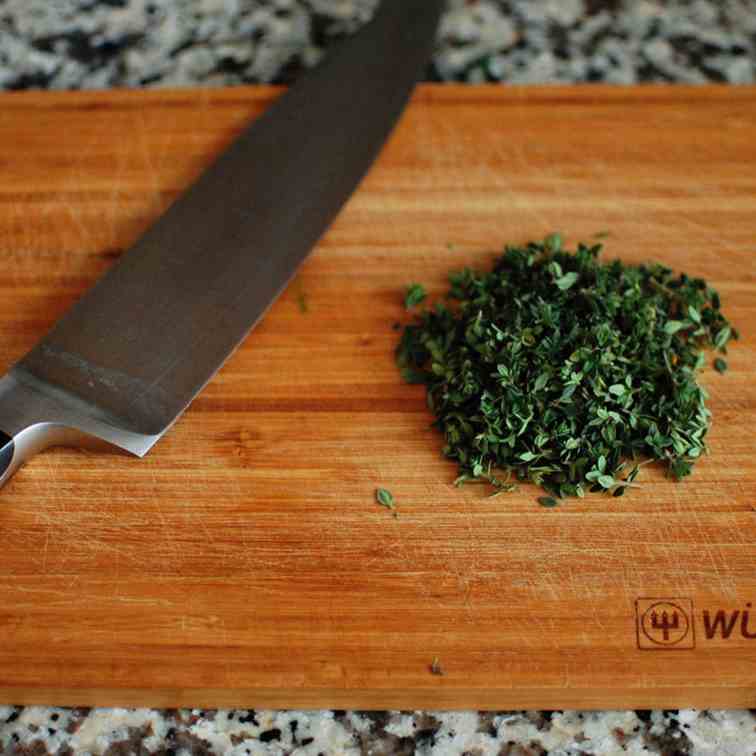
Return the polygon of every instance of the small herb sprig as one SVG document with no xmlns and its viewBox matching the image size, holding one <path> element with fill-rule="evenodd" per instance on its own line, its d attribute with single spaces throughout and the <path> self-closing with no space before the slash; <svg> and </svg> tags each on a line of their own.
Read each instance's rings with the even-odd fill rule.
<svg viewBox="0 0 756 756">
<path fill-rule="evenodd" d="M 377 504 L 390 510 L 395 518 L 399 516 L 396 508 L 396 504 L 392 493 L 388 489 L 382 488 L 377 488 L 375 491 L 375 497 Z"/>
<path fill-rule="evenodd" d="M 405 309 L 409 310 L 422 303 L 427 298 L 427 293 L 424 287 L 420 284 L 415 283 L 408 286 L 405 293 Z"/>
<path fill-rule="evenodd" d="M 706 449 L 704 440 L 711 421 L 706 392 L 696 379 L 705 362 L 705 347 L 725 354 L 730 341 L 739 337 L 721 311 L 720 296 L 702 279 L 676 273 L 660 264 L 631 265 L 600 261 L 601 244 L 579 244 L 575 253 L 563 249 L 562 237 L 555 233 L 543 241 L 506 249 L 489 273 L 465 269 L 450 276 L 449 300 L 419 314 L 414 323 L 405 327 L 396 357 L 406 381 L 426 384 L 428 404 L 445 439 L 444 454 L 459 464 L 458 484 L 474 480 L 490 483 L 496 492 L 511 489 L 510 477 L 539 484 L 553 497 L 583 496 L 588 489 L 620 496 L 636 481 L 643 460 L 663 460 L 673 478 L 683 479 Z M 719 357 L 714 364 L 719 373 L 727 367 Z M 541 498 L 542 506 L 553 506 L 554 498 Z"/>
</svg>

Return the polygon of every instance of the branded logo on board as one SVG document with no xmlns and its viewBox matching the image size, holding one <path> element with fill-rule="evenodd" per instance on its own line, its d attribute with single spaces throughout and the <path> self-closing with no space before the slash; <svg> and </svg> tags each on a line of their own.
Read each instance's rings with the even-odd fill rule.
<svg viewBox="0 0 756 756">
<path fill-rule="evenodd" d="M 675 650 L 692 649 L 696 647 L 693 617 L 693 604 L 690 598 L 640 598 L 636 600 L 636 623 L 638 648 L 642 650 Z"/>
<path fill-rule="evenodd" d="M 669 598 L 638 598 L 635 603 L 636 611 L 636 629 L 637 645 L 640 650 L 688 650 L 696 648 L 696 620 L 692 598 L 673 597 Z M 753 602 L 749 601 L 741 608 L 706 608 L 698 616 L 699 642 L 731 642 L 756 641 L 756 613 L 753 609 Z"/>
</svg>

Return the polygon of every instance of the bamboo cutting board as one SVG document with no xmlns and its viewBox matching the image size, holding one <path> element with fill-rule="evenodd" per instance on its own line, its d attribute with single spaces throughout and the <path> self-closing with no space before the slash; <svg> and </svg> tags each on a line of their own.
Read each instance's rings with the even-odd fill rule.
<svg viewBox="0 0 756 756">
<path fill-rule="evenodd" d="M 144 460 L 58 449 L 35 458 L 0 495 L 0 700 L 10 703 L 188 706 L 427 708 L 756 706 L 756 89 L 475 88 L 422 87 L 379 163 L 281 300 L 179 423 Z M 594 495 L 547 510 L 537 506 L 535 487 L 491 500 L 475 488 L 454 489 L 455 467 L 440 457 L 441 440 L 430 427 L 422 387 L 402 385 L 393 362 L 404 285 L 417 279 L 441 295 L 449 269 L 488 265 L 504 244 L 539 238 L 558 229 L 573 243 L 608 229 L 607 257 L 661 261 L 712 281 L 744 338 L 731 351 L 728 374 L 705 373 L 715 419 L 708 456 L 685 483 L 672 483 L 656 470 L 644 473 L 644 487 L 619 500 Z M 0 110 L 0 364 L 11 365 L 100 276 L 239 130 L 279 94 L 274 88 L 225 91 L 3 95 Z M 400 510 L 396 519 L 373 502 L 377 485 L 393 490 Z M 431 673 L 435 657 L 444 674 Z"/>
</svg>

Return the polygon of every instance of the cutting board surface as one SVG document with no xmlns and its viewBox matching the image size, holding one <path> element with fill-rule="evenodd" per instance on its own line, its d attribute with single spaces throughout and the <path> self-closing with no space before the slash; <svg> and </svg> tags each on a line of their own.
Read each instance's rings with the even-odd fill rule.
<svg viewBox="0 0 756 756">
<path fill-rule="evenodd" d="M 8 703 L 399 708 L 756 706 L 756 89 L 421 87 L 383 156 L 283 297 L 177 425 L 144 460 L 60 448 L 38 456 L 0 494 L 0 700 Z M 608 230 L 605 255 L 632 261 L 656 260 L 708 279 L 722 294 L 725 311 L 743 333 L 726 374 L 704 373 L 714 417 L 709 455 L 682 484 L 649 469 L 642 488 L 619 500 L 593 495 L 547 510 L 537 506 L 535 486 L 491 500 L 475 487 L 457 490 L 419 387 L 402 385 L 393 361 L 404 284 L 419 280 L 440 296 L 449 270 L 490 264 L 503 245 L 540 238 L 557 229 L 571 243 Z M 3 95 L 0 110 L 0 365 L 9 366 L 92 284 L 244 126 L 279 96 L 276 88 L 226 91 Z M 374 488 L 389 487 L 398 502 L 399 518 L 374 503 Z M 651 621 L 656 605 L 678 619 L 676 630 Z"/>
</svg>

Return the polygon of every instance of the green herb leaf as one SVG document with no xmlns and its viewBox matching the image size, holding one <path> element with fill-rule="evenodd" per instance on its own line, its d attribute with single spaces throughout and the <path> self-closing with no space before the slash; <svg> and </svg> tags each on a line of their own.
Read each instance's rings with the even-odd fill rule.
<svg viewBox="0 0 756 756">
<path fill-rule="evenodd" d="M 561 234 L 556 232 L 546 237 L 544 242 L 544 246 L 549 250 L 554 253 L 558 252 L 562 249 L 563 241 Z"/>
<path fill-rule="evenodd" d="M 375 499 L 378 504 L 392 511 L 395 517 L 397 516 L 396 505 L 392 493 L 388 490 L 384 488 L 377 488 L 375 492 Z"/>
<path fill-rule="evenodd" d="M 543 373 L 537 377 L 534 386 L 534 390 L 537 392 L 542 390 L 548 385 L 550 378 L 549 373 Z"/>
<path fill-rule="evenodd" d="M 555 282 L 557 286 L 561 291 L 565 291 L 571 288 L 575 284 L 579 277 L 577 273 L 573 272 L 569 272 L 559 278 Z"/>
<path fill-rule="evenodd" d="M 407 287 L 405 297 L 405 308 L 408 310 L 422 303 L 427 298 L 427 293 L 424 287 L 420 284 L 414 283 Z"/>
<path fill-rule="evenodd" d="M 558 506 L 558 502 L 555 498 L 548 496 L 544 497 L 539 497 L 537 500 L 540 505 L 544 507 L 551 508 Z"/>
<path fill-rule="evenodd" d="M 715 338 L 714 343 L 717 348 L 721 350 L 725 348 L 732 335 L 732 330 L 729 326 L 725 326 L 718 332 Z"/>
<path fill-rule="evenodd" d="M 670 471 L 675 479 L 679 480 L 691 474 L 692 470 L 692 464 L 683 459 L 674 459 L 670 465 Z"/>
<path fill-rule="evenodd" d="M 677 333 L 688 325 L 688 323 L 684 321 L 674 320 L 670 320 L 665 324 L 664 328 L 664 332 L 669 335 L 673 335 Z"/>
<path fill-rule="evenodd" d="M 597 478 L 597 482 L 605 489 L 608 489 L 612 487 L 616 484 L 614 477 L 610 475 L 602 475 Z"/>
</svg>

